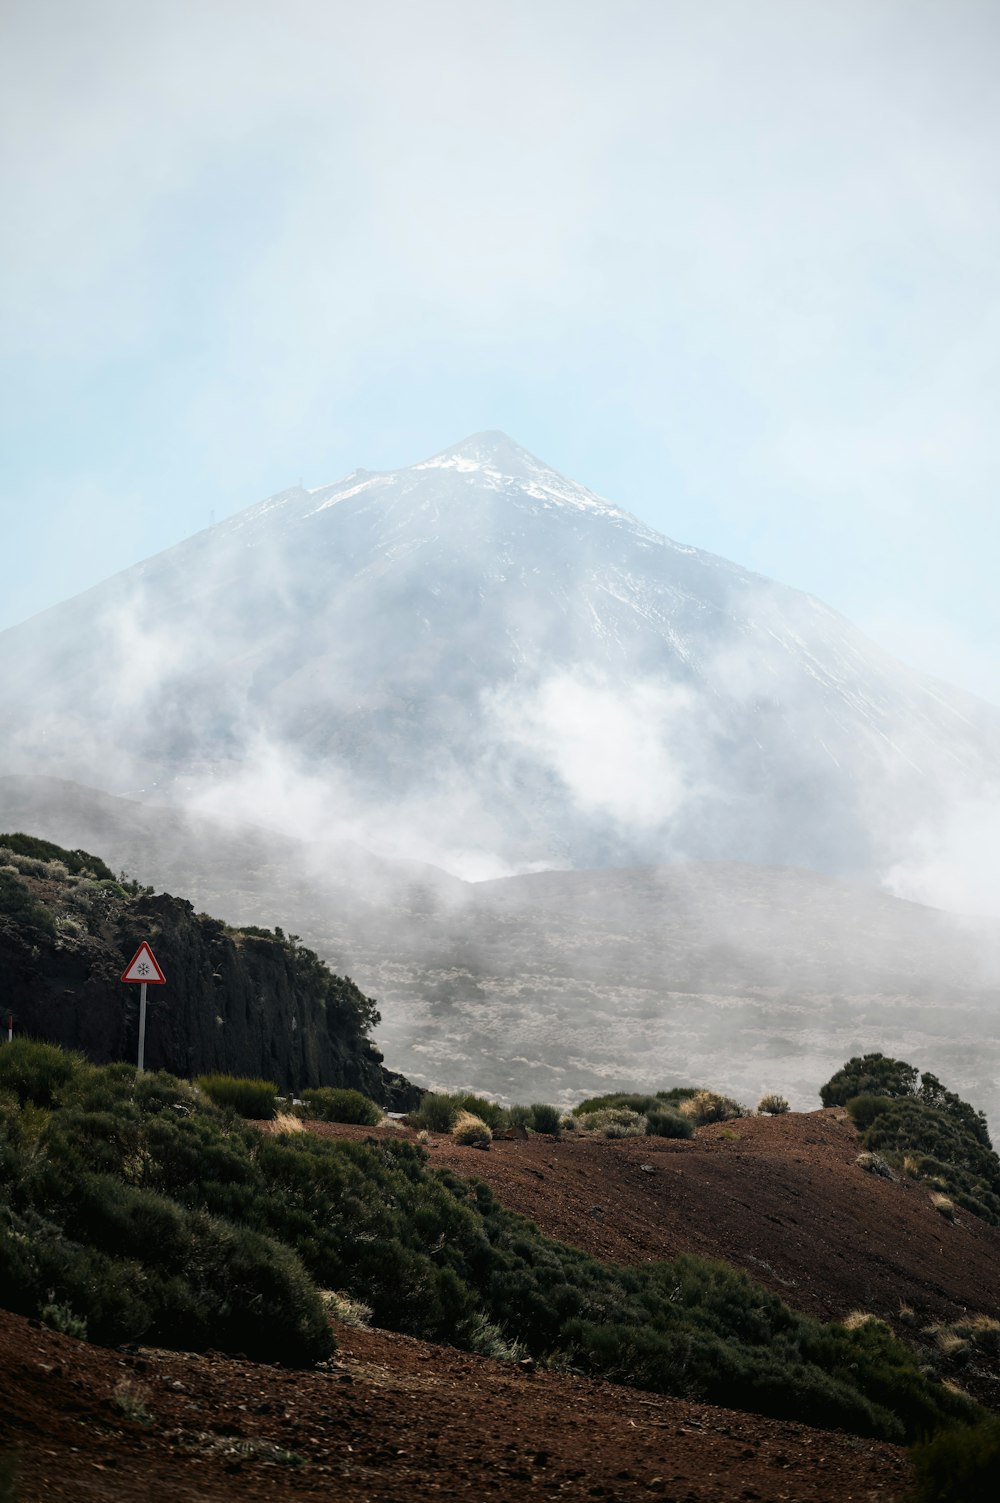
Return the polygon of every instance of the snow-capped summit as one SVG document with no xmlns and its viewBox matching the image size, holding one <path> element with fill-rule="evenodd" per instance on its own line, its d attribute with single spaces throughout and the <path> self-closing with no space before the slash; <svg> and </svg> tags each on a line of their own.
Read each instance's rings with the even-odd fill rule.
<svg viewBox="0 0 1000 1503">
<path fill-rule="evenodd" d="M 400 493 L 419 503 L 428 498 L 438 505 L 448 496 L 458 503 L 472 495 L 495 491 L 512 503 L 562 505 L 623 517 L 628 513 L 560 474 L 499 430 L 478 433 L 436 455 L 403 469 L 379 473 L 358 469 L 343 480 L 307 491 L 313 502 L 305 509 L 307 514 L 340 504 L 344 499 L 365 493 L 371 498 Z M 302 492 L 290 491 L 255 508 L 259 512 L 278 503 L 294 511 Z"/>
<path fill-rule="evenodd" d="M 436 468 L 469 471 L 484 470 L 493 471 L 512 478 L 528 478 L 544 474 L 557 473 L 500 430 L 488 430 L 474 435 L 412 467 L 417 470 Z"/>
<path fill-rule="evenodd" d="M 0 754 L 6 770 L 51 771 L 129 793 L 151 788 L 253 788 L 259 817 L 294 806 L 300 820 L 331 821 L 357 838 L 469 870 L 496 871 L 505 864 L 622 865 L 690 854 L 872 874 L 899 857 L 917 825 L 1000 781 L 1000 713 L 897 664 L 822 603 L 697 549 L 673 542 L 554 470 L 502 433 L 486 431 L 409 467 L 381 473 L 360 469 L 329 486 L 290 489 L 0 636 Z"/>
</svg>

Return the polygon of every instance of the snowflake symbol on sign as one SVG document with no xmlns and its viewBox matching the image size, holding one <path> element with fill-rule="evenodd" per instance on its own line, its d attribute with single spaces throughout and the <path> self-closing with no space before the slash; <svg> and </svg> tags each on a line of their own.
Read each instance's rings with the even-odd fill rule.
<svg viewBox="0 0 1000 1503">
<path fill-rule="evenodd" d="M 141 961 L 136 968 L 139 975 L 145 976 L 150 974 L 150 967 L 146 961 Z"/>
</svg>

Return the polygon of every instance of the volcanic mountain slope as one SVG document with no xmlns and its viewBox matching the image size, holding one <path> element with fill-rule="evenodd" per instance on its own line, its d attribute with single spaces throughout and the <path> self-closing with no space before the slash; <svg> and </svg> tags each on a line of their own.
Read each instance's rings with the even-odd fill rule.
<svg viewBox="0 0 1000 1503">
<path fill-rule="evenodd" d="M 907 1456 L 897 1447 L 552 1372 L 534 1371 L 383 1332 L 337 1327 L 340 1352 L 319 1370 L 305 1374 L 223 1357 L 148 1350 L 109 1353 L 0 1314 L 0 1351 L 9 1380 L 0 1441 L 19 1457 L 19 1499 L 115 1500 L 272 1498 L 277 1490 L 305 1499 L 366 1497 L 381 1503 L 449 1497 L 546 1495 L 620 1503 L 649 1498 L 671 1503 L 730 1503 L 736 1499 L 826 1503 L 835 1498 L 903 1503 L 912 1482 Z M 868 1176 L 855 1163 L 857 1141 L 842 1112 L 831 1111 L 702 1127 L 692 1142 L 496 1141 L 485 1155 L 431 1135 L 430 1162 L 486 1178 L 503 1203 L 536 1219 L 542 1228 L 610 1260 L 632 1264 L 689 1250 L 737 1262 L 795 1307 L 830 1318 L 856 1313 L 884 1319 L 924 1344 L 928 1361 L 951 1373 L 945 1343 L 925 1328 L 994 1313 L 1000 1269 L 1000 1233 L 968 1216 L 948 1223 L 935 1212 L 925 1190 Z M 961 1376 L 983 1402 L 997 1401 L 995 1375 L 971 1363 Z M 361 1137 L 366 1130 L 317 1124 L 320 1134 Z"/>
<path fill-rule="evenodd" d="M 381 860 L 352 843 L 298 842 L 260 828 L 223 823 L 45 778 L 0 778 L 0 828 L 28 829 L 64 845 L 98 851 L 116 868 L 190 897 L 197 906 L 239 924 L 282 924 L 380 1003 L 379 1042 L 391 1065 L 422 1086 L 495 1092 L 510 1100 L 553 1100 L 572 1106 L 583 1092 L 708 1081 L 752 1104 L 778 1080 L 796 1107 L 815 1104 L 815 1086 L 845 1058 L 875 1049 L 937 1065 L 962 1093 L 1000 1122 L 1000 1050 L 996 1027 L 996 991 L 1000 976 L 1000 925 L 962 919 L 815 873 L 728 863 L 678 863 L 668 867 L 530 874 L 492 882 L 466 883 L 432 867 Z"/>
<path fill-rule="evenodd" d="M 411 468 L 375 474 L 360 470 L 331 486 L 286 491 L 0 636 L 0 750 L 5 768 L 79 775 L 119 792 L 167 788 L 179 799 L 210 780 L 222 807 L 243 798 L 293 801 L 320 830 L 370 836 L 466 873 L 498 871 L 502 864 L 631 865 L 685 856 L 807 866 L 833 872 L 873 872 L 901 858 L 914 831 L 999 780 L 1000 711 L 903 668 L 820 602 L 665 537 L 552 470 L 500 433 L 483 433 Z"/>
</svg>

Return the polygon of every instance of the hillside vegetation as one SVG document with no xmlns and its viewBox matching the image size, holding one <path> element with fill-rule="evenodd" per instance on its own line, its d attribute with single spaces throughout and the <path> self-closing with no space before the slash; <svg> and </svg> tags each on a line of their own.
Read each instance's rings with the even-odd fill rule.
<svg viewBox="0 0 1000 1503">
<path fill-rule="evenodd" d="M 875 1166 L 925 1182 L 937 1196 L 937 1204 L 943 1214 L 952 1214 L 956 1205 L 1000 1227 L 1000 1161 L 992 1147 L 984 1114 L 943 1086 L 936 1076 L 879 1053 L 852 1058 L 819 1092 L 825 1106 L 845 1105 Z"/>
<path fill-rule="evenodd" d="M 615 1268 L 540 1235 L 534 1225 L 502 1209 L 486 1186 L 445 1171 L 431 1173 L 422 1149 L 403 1140 L 325 1141 L 306 1134 L 268 1135 L 212 1105 L 191 1086 L 160 1073 L 139 1078 L 125 1065 L 98 1067 L 50 1046 L 20 1041 L 0 1049 L 2 1221 L 0 1225 L 0 1285 L 11 1308 L 106 1343 L 134 1341 L 243 1352 L 258 1359 L 310 1365 L 334 1347 L 321 1291 L 335 1289 L 371 1307 L 377 1325 L 500 1355 L 520 1353 L 661 1392 L 694 1395 L 739 1408 L 896 1440 L 931 1431 L 949 1417 L 972 1416 L 969 1402 L 923 1376 L 912 1353 L 877 1321 L 850 1330 L 805 1318 L 729 1266 L 689 1256 L 632 1270 Z"/>
</svg>

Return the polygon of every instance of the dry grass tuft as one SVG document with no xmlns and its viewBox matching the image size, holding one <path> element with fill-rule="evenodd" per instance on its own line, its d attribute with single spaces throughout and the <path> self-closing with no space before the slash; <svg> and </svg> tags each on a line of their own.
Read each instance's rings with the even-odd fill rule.
<svg viewBox="0 0 1000 1503">
<path fill-rule="evenodd" d="M 482 1119 L 467 1111 L 459 1110 L 451 1133 L 455 1142 L 463 1146 L 488 1148 L 492 1140 L 492 1131 Z"/>
<path fill-rule="evenodd" d="M 853 1331 L 870 1324 L 885 1324 L 877 1316 L 868 1311 L 855 1310 L 850 1313 L 840 1322 L 846 1330 Z"/>
<path fill-rule="evenodd" d="M 328 1316 L 347 1326 L 359 1329 L 369 1329 L 373 1315 L 372 1307 L 342 1291 L 332 1291 L 324 1290 L 319 1293 Z"/>
<path fill-rule="evenodd" d="M 272 1131 L 277 1134 L 296 1133 L 305 1131 L 303 1121 L 292 1112 L 279 1112 L 274 1119 Z"/>
</svg>

